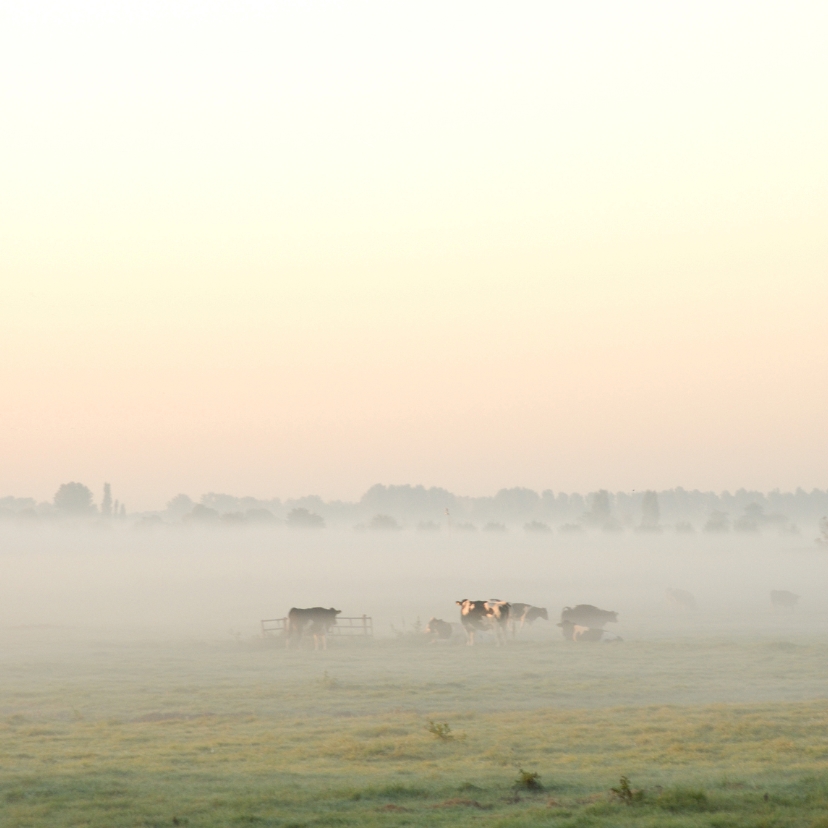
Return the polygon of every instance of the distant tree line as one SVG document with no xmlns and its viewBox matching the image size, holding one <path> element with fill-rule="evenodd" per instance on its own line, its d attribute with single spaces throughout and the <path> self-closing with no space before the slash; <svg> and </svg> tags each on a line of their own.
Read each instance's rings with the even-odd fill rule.
<svg viewBox="0 0 828 828">
<path fill-rule="evenodd" d="M 287 500 L 243 497 L 211 492 L 195 500 L 183 493 L 171 498 L 165 509 L 131 516 L 145 524 L 239 525 L 243 524 L 280 525 L 295 529 L 321 529 L 337 525 L 373 532 L 404 530 L 464 532 L 480 531 L 497 532 L 519 530 L 540 535 L 555 529 L 564 532 L 595 531 L 656 533 L 667 530 L 716 533 L 737 532 L 751 533 L 771 529 L 781 532 L 796 532 L 798 524 L 812 525 L 828 514 L 828 491 L 760 492 L 743 489 L 718 493 L 679 489 L 618 492 L 599 490 L 586 494 L 507 488 L 489 497 L 463 497 L 437 487 L 375 484 L 356 502 L 326 501 L 316 496 Z M 126 506 L 114 499 L 110 483 L 103 484 L 98 505 L 89 486 L 74 481 L 60 485 L 51 503 L 36 503 L 32 498 L 0 497 L 0 518 L 43 519 L 58 518 L 112 520 L 126 518 Z"/>
</svg>

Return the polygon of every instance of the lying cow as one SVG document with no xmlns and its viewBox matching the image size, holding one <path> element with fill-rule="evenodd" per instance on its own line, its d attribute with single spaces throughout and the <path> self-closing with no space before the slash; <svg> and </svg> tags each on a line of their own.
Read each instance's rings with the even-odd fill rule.
<svg viewBox="0 0 828 828">
<path fill-rule="evenodd" d="M 771 603 L 775 608 L 794 609 L 799 601 L 800 596 L 788 591 L 782 590 L 771 590 L 770 595 Z"/>
<path fill-rule="evenodd" d="M 333 608 L 326 609 L 321 607 L 313 608 L 291 608 L 288 614 L 286 629 L 286 646 L 290 647 L 292 641 L 299 645 L 305 631 L 313 635 L 314 641 L 314 649 L 327 649 L 326 635 L 336 623 L 336 616 L 342 612 Z"/>
<path fill-rule="evenodd" d="M 446 621 L 432 617 L 429 621 L 425 631 L 426 635 L 429 637 L 431 644 L 438 640 L 448 640 L 452 635 L 452 625 Z"/>
<path fill-rule="evenodd" d="M 548 612 L 546 608 L 540 608 L 524 603 L 511 603 L 510 608 L 508 624 L 514 638 L 518 630 L 522 630 L 526 623 L 531 626 L 536 619 L 540 618 L 548 621 Z"/>
<path fill-rule="evenodd" d="M 601 641 L 614 642 L 623 640 L 618 636 L 600 628 L 595 628 L 573 624 L 571 621 L 562 621 L 557 625 L 562 628 L 563 635 L 566 640 L 577 642 L 594 642 Z"/>
<path fill-rule="evenodd" d="M 476 631 L 494 631 L 497 643 L 500 644 L 506 640 L 506 633 L 510 612 L 510 606 L 508 602 L 494 600 L 488 601 L 473 601 L 464 599 L 456 602 L 461 608 L 461 622 L 467 634 L 467 645 L 473 646 Z"/>
<path fill-rule="evenodd" d="M 570 622 L 575 625 L 590 627 L 602 628 L 607 623 L 614 623 L 618 621 L 618 613 L 613 611 L 605 611 L 591 605 L 578 605 L 573 608 L 569 607 L 564 608 L 561 614 L 561 622 Z"/>
</svg>

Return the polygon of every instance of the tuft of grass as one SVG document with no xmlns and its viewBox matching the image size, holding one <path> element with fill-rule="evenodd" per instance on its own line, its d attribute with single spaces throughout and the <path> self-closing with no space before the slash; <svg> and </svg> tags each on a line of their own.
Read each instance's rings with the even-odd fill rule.
<svg viewBox="0 0 828 828">
<path fill-rule="evenodd" d="M 620 779 L 618 787 L 612 787 L 610 790 L 614 797 L 629 806 L 636 802 L 640 802 L 644 800 L 644 791 L 641 789 L 632 789 L 628 776 L 622 775 Z"/>
<path fill-rule="evenodd" d="M 428 732 L 432 733 L 436 738 L 442 741 L 453 741 L 455 737 L 448 723 L 438 723 L 430 719 L 427 728 Z"/>
<path fill-rule="evenodd" d="M 322 687 L 327 690 L 335 690 L 341 688 L 341 683 L 335 678 L 329 675 L 327 671 L 325 671 L 320 681 Z"/>
<path fill-rule="evenodd" d="M 544 790 L 543 786 L 540 781 L 540 775 L 536 772 L 531 772 L 520 769 L 516 780 L 513 785 L 514 791 L 519 791 L 540 792 Z"/>
</svg>

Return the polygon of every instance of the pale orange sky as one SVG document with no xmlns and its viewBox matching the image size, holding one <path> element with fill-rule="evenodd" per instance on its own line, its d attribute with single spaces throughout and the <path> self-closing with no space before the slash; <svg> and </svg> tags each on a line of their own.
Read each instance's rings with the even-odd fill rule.
<svg viewBox="0 0 828 828">
<path fill-rule="evenodd" d="M 60 483 L 78 479 L 98 492 L 105 479 L 130 509 L 158 508 L 180 491 L 352 499 L 376 482 L 439 484 L 459 493 L 486 494 L 513 484 L 567 491 L 597 489 L 826 487 L 828 248 L 828 12 L 822 3 L 595 4 L 313 4 L 83 4 L 34 3 L 0 10 L 0 493 L 50 499 Z"/>
</svg>

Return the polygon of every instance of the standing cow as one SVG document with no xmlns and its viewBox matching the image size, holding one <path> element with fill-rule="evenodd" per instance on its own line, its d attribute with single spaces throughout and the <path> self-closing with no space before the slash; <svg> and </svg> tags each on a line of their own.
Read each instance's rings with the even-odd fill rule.
<svg viewBox="0 0 828 828">
<path fill-rule="evenodd" d="M 515 638 L 517 631 L 521 630 L 527 624 L 531 626 L 536 619 L 540 618 L 548 621 L 548 612 L 546 608 L 537 607 L 524 603 L 511 603 L 510 608 L 508 625 L 512 633 L 512 637 Z"/>
<path fill-rule="evenodd" d="M 570 622 L 576 625 L 591 627 L 601 628 L 607 623 L 614 623 L 618 621 L 618 612 L 602 610 L 592 605 L 577 605 L 576 607 L 565 607 L 561 614 L 561 622 Z"/>
<path fill-rule="evenodd" d="M 291 647 L 291 641 L 299 645 L 305 630 L 314 636 L 314 649 L 327 649 L 326 635 L 336 623 L 336 617 L 342 611 L 331 608 L 313 607 L 315 608 L 291 608 L 288 614 L 286 629 L 286 647 Z"/>
<path fill-rule="evenodd" d="M 494 631 L 498 645 L 506 641 L 506 632 L 510 614 L 510 603 L 498 600 L 482 601 L 463 600 L 455 602 L 461 607 L 461 622 L 467 634 L 467 644 L 471 647 L 474 643 L 475 631 Z"/>
</svg>

